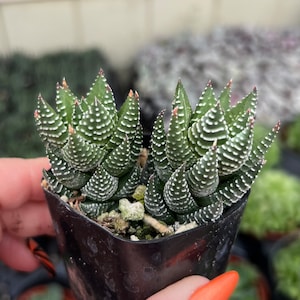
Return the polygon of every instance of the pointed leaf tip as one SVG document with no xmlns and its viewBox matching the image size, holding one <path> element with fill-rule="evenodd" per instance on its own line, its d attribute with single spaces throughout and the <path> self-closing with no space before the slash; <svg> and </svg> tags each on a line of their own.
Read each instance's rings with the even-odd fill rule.
<svg viewBox="0 0 300 300">
<path fill-rule="evenodd" d="M 139 95 L 137 91 L 135 91 L 134 94 L 134 98 L 137 100 L 139 100 Z"/>
<path fill-rule="evenodd" d="M 276 132 L 277 134 L 279 132 L 281 125 L 281 121 L 279 120 L 275 125 L 272 130 Z"/>
<path fill-rule="evenodd" d="M 70 88 L 69 87 L 67 83 L 65 76 L 62 81 L 62 88 L 66 89 Z"/>
<path fill-rule="evenodd" d="M 177 116 L 178 114 L 178 106 L 177 106 L 173 109 L 172 114 L 172 116 Z"/>
<path fill-rule="evenodd" d="M 128 97 L 131 98 L 133 98 L 134 94 L 133 90 L 131 88 L 128 94 Z"/>
<path fill-rule="evenodd" d="M 101 75 L 101 77 L 105 76 L 104 70 L 101 68 L 100 68 L 98 73 L 100 77 Z"/>
<path fill-rule="evenodd" d="M 227 88 L 231 88 L 233 81 L 234 80 L 230 79 L 226 86 Z"/>
<path fill-rule="evenodd" d="M 69 134 L 73 135 L 74 133 L 75 135 L 75 130 L 69 123 L 68 130 Z"/>
</svg>

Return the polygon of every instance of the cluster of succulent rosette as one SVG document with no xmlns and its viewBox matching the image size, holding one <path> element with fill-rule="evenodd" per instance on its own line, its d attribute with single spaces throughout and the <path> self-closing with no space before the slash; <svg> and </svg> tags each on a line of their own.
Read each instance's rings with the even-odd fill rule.
<svg viewBox="0 0 300 300">
<path fill-rule="evenodd" d="M 44 177 L 50 190 L 70 202 L 78 204 L 77 208 L 90 218 L 95 219 L 104 213 L 111 211 L 119 211 L 119 201 L 125 198 L 131 203 L 141 202 L 146 214 L 166 224 L 194 222 L 199 225 L 219 219 L 226 208 L 237 202 L 248 192 L 264 163 L 264 156 L 279 131 L 279 122 L 261 141 L 256 141 L 254 134 L 255 113 L 257 104 L 257 92 L 255 88 L 235 105 L 231 105 L 231 80 L 224 88 L 219 97 L 215 96 L 212 84 L 208 82 L 195 108 L 192 108 L 182 83 L 178 82 L 172 104 L 172 112 L 167 131 L 163 111 L 157 116 L 154 124 L 149 149 L 143 149 L 143 131 L 140 119 L 139 94 L 131 90 L 119 110 L 116 107 L 114 95 L 101 69 L 87 96 L 80 99 L 73 94 L 65 80 L 57 86 L 56 109 L 52 108 L 40 95 L 35 115 L 37 129 L 44 144 L 51 164 L 51 170 L 44 170 Z M 137 188 L 143 191 L 135 197 Z M 146 154 L 146 161 L 142 159 Z"/>
</svg>

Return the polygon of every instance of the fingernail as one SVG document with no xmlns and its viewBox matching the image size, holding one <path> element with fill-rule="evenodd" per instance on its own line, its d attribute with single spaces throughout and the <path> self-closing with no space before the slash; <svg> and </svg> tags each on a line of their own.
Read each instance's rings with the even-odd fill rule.
<svg viewBox="0 0 300 300">
<path fill-rule="evenodd" d="M 236 271 L 232 270 L 218 276 L 196 290 L 191 296 L 188 300 L 216 300 L 214 299 L 223 300 L 228 300 L 234 291 L 237 285 L 239 279 L 239 275 Z"/>
</svg>

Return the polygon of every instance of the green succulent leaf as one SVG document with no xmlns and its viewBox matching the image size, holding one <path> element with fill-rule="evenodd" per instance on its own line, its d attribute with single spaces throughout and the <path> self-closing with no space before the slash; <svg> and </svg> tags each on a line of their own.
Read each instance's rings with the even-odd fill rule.
<svg viewBox="0 0 300 300">
<path fill-rule="evenodd" d="M 191 125 L 195 122 L 202 118 L 207 112 L 215 106 L 217 102 L 211 81 L 209 81 L 206 86 L 200 98 L 199 99 L 194 112 L 192 116 L 191 123 Z"/>
<path fill-rule="evenodd" d="M 106 171 L 102 166 L 98 166 L 94 173 L 90 179 L 87 183 L 82 189 L 82 193 L 85 194 L 88 199 L 92 199 L 93 201 L 104 202 L 111 199 L 115 192 L 117 192 L 119 179 L 117 177 L 113 176 Z"/>
<path fill-rule="evenodd" d="M 244 98 L 237 102 L 235 106 L 232 106 L 228 108 L 225 112 L 225 119 L 227 124 L 229 125 L 235 123 L 237 118 L 242 114 L 247 111 L 255 118 L 255 114 L 257 105 L 257 89 L 254 87 L 252 91 L 246 96 Z"/>
<path fill-rule="evenodd" d="M 142 150 L 143 140 L 143 130 L 141 125 L 138 125 L 136 129 L 136 133 L 133 140 L 131 141 L 130 148 L 130 155 L 129 153 L 130 164 L 132 165 L 136 164 L 137 161 L 140 155 Z"/>
<path fill-rule="evenodd" d="M 186 163 L 188 167 L 192 165 L 196 160 L 196 157 L 192 151 L 189 145 L 187 137 L 179 122 L 180 120 L 178 114 L 178 108 L 174 108 L 172 114 L 169 129 L 166 140 L 166 145 L 165 149 L 167 158 L 172 168 L 176 169 L 184 163 Z"/>
<path fill-rule="evenodd" d="M 159 178 L 165 182 L 167 181 L 173 171 L 171 165 L 170 165 L 166 155 L 165 149 L 166 143 L 166 136 L 164 126 L 164 119 L 163 121 L 164 113 L 166 111 L 162 111 L 157 117 L 154 123 L 152 134 L 151 143 L 151 151 L 153 158 L 154 166 Z"/>
<path fill-rule="evenodd" d="M 87 107 L 95 101 L 95 99 L 98 99 L 106 109 L 109 113 L 110 116 L 113 121 L 114 122 L 117 116 L 116 104 L 112 90 L 108 83 L 103 70 L 101 68 L 88 94 L 86 98 Z"/>
<path fill-rule="evenodd" d="M 228 137 L 228 129 L 227 125 L 225 121 L 224 114 L 220 105 L 220 102 L 217 102 L 217 104 L 206 112 L 198 121 L 192 124 L 188 131 L 188 137 L 191 144 L 194 150 L 199 156 L 203 156 L 213 143 L 217 139 L 218 145 L 222 145 L 227 141 Z"/>
<path fill-rule="evenodd" d="M 131 141 L 135 137 L 137 128 L 140 123 L 139 97 L 137 93 L 133 93 L 133 91 L 130 91 L 125 101 L 121 107 L 118 113 L 118 118 L 115 129 L 114 133 L 109 141 L 106 145 L 107 150 L 115 149 L 119 144 L 123 142 L 126 136 Z"/>
<path fill-rule="evenodd" d="M 254 143 L 252 150 L 249 156 L 249 160 L 257 162 L 263 159 L 266 153 L 270 147 L 277 136 L 280 129 L 280 122 L 279 120 L 271 130 L 262 140 L 258 141 L 255 140 Z"/>
<path fill-rule="evenodd" d="M 115 126 L 113 117 L 112 119 L 109 112 L 105 107 L 99 100 L 95 98 L 93 102 L 89 106 L 87 110 L 82 114 L 82 117 L 76 129 L 79 134 L 85 139 L 90 142 L 101 146 L 105 145 L 112 134 Z"/>
<path fill-rule="evenodd" d="M 110 174 L 115 177 L 119 177 L 126 173 L 130 170 L 131 166 L 130 155 L 131 146 L 130 142 L 126 137 L 123 142 L 116 148 L 112 150 L 102 164 L 103 168 Z"/>
<path fill-rule="evenodd" d="M 55 155 L 51 151 L 47 151 L 47 155 L 51 164 L 51 167 L 52 173 L 56 178 L 62 184 L 69 189 L 78 190 L 84 186 L 90 178 L 91 174 L 84 172 L 82 172 L 69 166 L 69 164 L 65 161 L 59 157 Z"/>
<path fill-rule="evenodd" d="M 54 175 L 51 170 L 45 170 L 44 168 L 43 173 L 43 177 L 47 182 L 53 192 L 61 196 L 65 195 L 66 196 L 69 198 L 70 195 L 72 195 L 72 190 L 69 189 L 60 182 L 57 179 Z"/>
<path fill-rule="evenodd" d="M 193 196 L 197 198 L 206 196 L 214 192 L 219 184 L 218 163 L 217 148 L 215 144 L 205 153 L 203 157 L 199 158 L 197 162 L 187 171 L 187 180 L 189 187 L 189 189 Z"/>
<path fill-rule="evenodd" d="M 175 94 L 172 105 L 173 111 L 176 107 L 178 116 L 178 122 L 179 126 L 185 130 L 187 129 L 190 122 L 191 117 L 192 113 L 192 109 L 186 92 L 183 86 L 181 81 L 179 79 L 176 89 Z"/>
<path fill-rule="evenodd" d="M 112 207 L 112 203 L 110 202 L 94 202 L 86 200 L 86 201 L 81 202 L 79 203 L 79 207 L 83 213 L 92 219 L 96 219 L 98 216 L 107 211 Z"/>
<path fill-rule="evenodd" d="M 42 140 L 46 145 L 51 145 L 55 147 L 62 147 L 66 143 L 68 135 L 67 129 L 66 129 L 60 116 L 40 95 L 38 98 L 38 105 L 36 110 L 34 114 L 37 129 Z"/>
<path fill-rule="evenodd" d="M 222 199 L 225 205 L 230 206 L 235 203 L 239 200 L 246 194 L 253 184 L 263 165 L 265 161 L 258 161 L 260 162 L 249 164 L 248 166 L 244 166 L 244 169 L 240 171 L 227 181 L 219 186 L 216 192 L 210 195 L 214 202 L 216 199 Z"/>
<path fill-rule="evenodd" d="M 219 175 L 222 176 L 229 175 L 240 169 L 247 159 L 250 153 L 252 148 L 253 134 L 253 124 L 254 120 L 250 118 L 248 125 L 239 133 L 232 137 L 227 140 L 225 144 L 221 145 L 218 149 L 219 169 Z"/>
<path fill-rule="evenodd" d="M 145 192 L 144 199 L 145 207 L 148 212 L 149 213 L 156 218 L 167 223 L 171 223 L 175 220 L 172 213 L 169 209 L 164 200 L 163 195 L 163 184 L 157 175 L 153 174 L 152 174 L 149 179 L 147 187 Z"/>
<path fill-rule="evenodd" d="M 188 213 L 194 210 L 198 207 L 193 197 L 189 190 L 188 183 L 186 179 L 185 168 L 185 164 L 182 164 L 179 168 L 175 170 L 167 182 L 164 187 L 163 196 L 166 203 L 169 209 L 174 212 L 181 214 Z"/>
<path fill-rule="evenodd" d="M 70 166 L 84 172 L 89 171 L 95 168 L 102 159 L 105 153 L 103 149 L 100 149 L 97 145 L 89 143 L 76 132 L 75 129 L 69 126 L 69 135 L 67 144 L 62 148 L 62 153 L 63 159 L 67 161 Z"/>
<path fill-rule="evenodd" d="M 252 114 L 251 115 L 250 110 L 248 110 L 244 112 L 240 112 L 236 117 L 233 123 L 231 123 L 228 125 L 229 135 L 231 137 L 233 137 L 238 134 L 242 131 L 248 126 L 249 122 L 249 120 L 254 120 L 254 118 Z"/>
<path fill-rule="evenodd" d="M 141 167 L 137 164 L 136 163 L 132 170 L 125 175 L 120 178 L 119 180 L 118 189 L 117 191 L 113 196 L 114 199 L 118 199 L 130 197 L 134 192 L 137 186 L 139 185 L 141 176 Z"/>
<path fill-rule="evenodd" d="M 63 79 L 61 87 L 58 83 L 57 85 L 56 100 L 56 107 L 57 111 L 61 117 L 66 127 L 70 124 L 71 124 L 73 116 L 74 104 L 76 98 L 75 96 L 69 88 L 69 87 L 65 79 Z"/>
<path fill-rule="evenodd" d="M 223 110 L 226 111 L 231 107 L 231 91 L 232 81 L 231 79 L 223 89 L 221 92 L 220 97 L 219 95 L 218 99 Z"/>
<path fill-rule="evenodd" d="M 222 200 L 218 200 L 204 207 L 199 208 L 195 211 L 192 212 L 188 214 L 178 216 L 180 221 L 183 222 L 191 222 L 196 221 L 197 224 L 205 224 L 210 222 L 214 222 L 220 218 L 223 212 L 224 208 L 223 202 Z"/>
</svg>

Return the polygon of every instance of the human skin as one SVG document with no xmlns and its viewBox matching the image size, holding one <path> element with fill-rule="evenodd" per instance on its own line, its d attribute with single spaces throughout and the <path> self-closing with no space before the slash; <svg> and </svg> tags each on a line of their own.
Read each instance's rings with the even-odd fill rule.
<svg viewBox="0 0 300 300">
<path fill-rule="evenodd" d="M 48 169 L 50 166 L 47 158 L 24 159 L 18 158 L 0 158 L 0 260 L 10 267 L 17 270 L 29 272 L 37 268 L 40 264 L 26 245 L 26 238 L 42 235 L 50 235 L 54 236 L 54 232 L 50 214 L 40 185 L 41 181 L 42 168 Z M 181 300 L 188 299 L 195 289 L 209 281 L 208 279 L 194 274 L 181 280 L 150 297 L 148 300 L 166 300 L 170 299 L 175 300 Z"/>
</svg>

